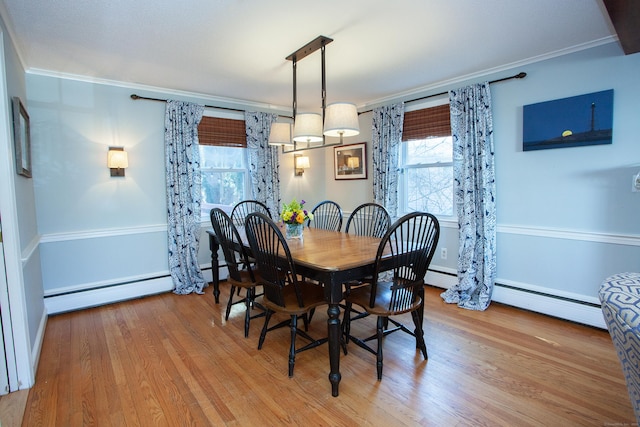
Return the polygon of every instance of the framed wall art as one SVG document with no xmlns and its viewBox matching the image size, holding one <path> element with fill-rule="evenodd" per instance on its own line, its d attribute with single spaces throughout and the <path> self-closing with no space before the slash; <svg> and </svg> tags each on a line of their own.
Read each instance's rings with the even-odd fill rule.
<svg viewBox="0 0 640 427">
<path fill-rule="evenodd" d="M 607 144 L 612 144 L 613 102 L 613 89 L 528 105 L 523 106 L 523 151 Z"/>
<path fill-rule="evenodd" d="M 28 114 L 19 97 L 12 97 L 13 120 L 16 172 L 19 174 L 29 178 L 31 177 L 31 161 L 30 138 L 30 127 Z"/>
<path fill-rule="evenodd" d="M 354 144 L 338 146 L 334 147 L 334 178 L 337 180 L 367 179 L 367 169 L 366 142 Z"/>
</svg>

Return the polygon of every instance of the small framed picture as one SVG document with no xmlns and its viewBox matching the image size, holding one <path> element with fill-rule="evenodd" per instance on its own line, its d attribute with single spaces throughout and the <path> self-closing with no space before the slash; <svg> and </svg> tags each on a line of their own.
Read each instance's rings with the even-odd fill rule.
<svg viewBox="0 0 640 427">
<path fill-rule="evenodd" d="M 16 171 L 19 174 L 29 178 L 32 176 L 31 171 L 30 133 L 29 117 L 19 97 L 12 97 L 13 120 L 14 136 Z"/>
<path fill-rule="evenodd" d="M 338 180 L 367 179 L 367 169 L 366 142 L 354 144 L 334 147 L 334 178 Z"/>
</svg>

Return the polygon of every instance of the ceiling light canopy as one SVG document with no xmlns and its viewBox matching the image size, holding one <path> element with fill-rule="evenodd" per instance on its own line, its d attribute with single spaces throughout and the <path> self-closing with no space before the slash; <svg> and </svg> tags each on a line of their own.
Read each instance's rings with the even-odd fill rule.
<svg viewBox="0 0 640 427">
<path fill-rule="evenodd" d="M 326 106 L 325 55 L 325 47 L 334 40 L 324 36 L 320 36 L 285 58 L 292 61 L 293 69 L 293 99 L 292 108 L 294 121 L 292 138 L 287 139 L 283 131 L 285 123 L 273 123 L 269 139 L 269 145 L 282 145 L 282 153 L 294 152 L 309 149 L 341 145 L 344 137 L 359 135 L 358 113 L 355 104 L 339 102 Z M 297 92 L 296 79 L 297 62 L 317 50 L 321 50 L 322 98 L 322 114 L 314 113 L 297 113 Z M 340 137 L 340 142 L 330 144 L 326 143 L 325 136 Z M 323 143 L 319 145 L 310 145 L 319 142 Z M 285 149 L 286 145 L 294 148 Z"/>
</svg>

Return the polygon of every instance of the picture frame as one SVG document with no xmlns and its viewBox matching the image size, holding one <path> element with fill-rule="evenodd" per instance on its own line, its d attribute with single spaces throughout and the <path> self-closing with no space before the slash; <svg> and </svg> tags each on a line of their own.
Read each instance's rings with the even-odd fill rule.
<svg viewBox="0 0 640 427">
<path fill-rule="evenodd" d="M 31 168 L 30 130 L 29 116 L 19 97 L 12 97 L 13 120 L 16 172 L 20 175 L 30 178 L 32 177 Z"/>
<path fill-rule="evenodd" d="M 339 146 L 334 147 L 334 176 L 335 180 L 344 180 L 367 179 L 367 167 L 366 142 Z"/>
<path fill-rule="evenodd" d="M 612 144 L 613 112 L 613 89 L 537 103 L 523 106 L 523 151 L 529 151 L 558 148 L 577 147 L 607 144 Z"/>
</svg>

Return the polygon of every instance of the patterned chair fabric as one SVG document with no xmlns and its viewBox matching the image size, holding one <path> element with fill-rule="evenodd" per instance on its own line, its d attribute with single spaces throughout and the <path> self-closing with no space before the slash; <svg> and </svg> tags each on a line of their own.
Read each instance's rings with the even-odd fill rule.
<svg viewBox="0 0 640 427">
<path fill-rule="evenodd" d="M 637 422 L 640 426 L 640 273 L 621 273 L 609 277 L 602 283 L 599 293 L 603 314 L 615 348 L 621 363 L 627 386 L 631 403 L 634 409 Z"/>
</svg>

